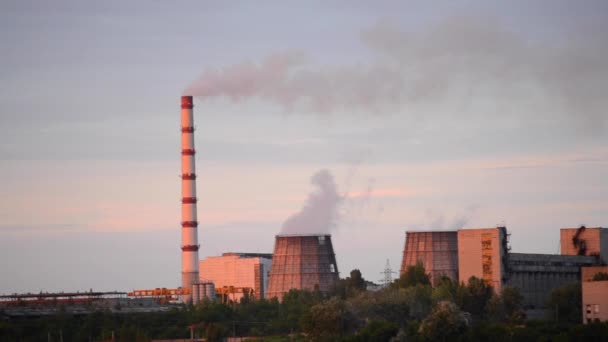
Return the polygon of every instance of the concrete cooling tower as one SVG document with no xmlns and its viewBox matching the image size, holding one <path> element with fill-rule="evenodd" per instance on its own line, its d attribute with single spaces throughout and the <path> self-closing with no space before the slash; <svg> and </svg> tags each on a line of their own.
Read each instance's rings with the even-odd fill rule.
<svg viewBox="0 0 608 342">
<path fill-rule="evenodd" d="M 429 276 L 432 283 L 434 284 L 444 276 L 448 277 L 455 281 L 458 281 L 458 235 L 456 231 L 441 231 L 417 232 L 407 231 L 400 274 L 405 272 L 408 266 L 416 265 L 419 261 L 424 267 L 426 272 Z"/>
<path fill-rule="evenodd" d="M 330 235 L 276 235 L 274 251 L 269 279 L 268 298 L 276 297 L 280 300 L 291 289 L 298 289 L 313 290 L 318 289 L 322 292 L 329 292 L 339 279 L 338 269 Z"/>
</svg>

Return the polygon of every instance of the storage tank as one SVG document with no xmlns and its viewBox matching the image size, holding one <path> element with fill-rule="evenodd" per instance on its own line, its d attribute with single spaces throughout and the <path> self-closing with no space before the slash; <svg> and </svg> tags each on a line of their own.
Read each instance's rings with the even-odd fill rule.
<svg viewBox="0 0 608 342">
<path fill-rule="evenodd" d="M 457 231 L 435 231 L 419 232 L 407 231 L 400 274 L 404 273 L 408 266 L 415 265 L 419 262 L 421 262 L 430 278 L 432 284 L 436 284 L 442 276 L 448 277 L 455 281 L 458 281 L 458 235 Z"/>
<path fill-rule="evenodd" d="M 268 298 L 277 297 L 280 301 L 284 294 L 291 289 L 319 290 L 326 293 L 335 285 L 339 278 L 338 269 L 330 235 L 276 235 L 275 244 L 270 273 L 269 277 Z"/>
<path fill-rule="evenodd" d="M 204 282 L 204 289 L 203 287 L 204 292 L 204 296 L 202 297 L 211 301 L 214 301 L 216 296 L 215 291 L 215 287 L 214 283 L 210 282 L 206 282 L 205 284 Z"/>
<path fill-rule="evenodd" d="M 191 294 L 192 300 L 192 304 L 198 304 L 201 300 L 202 297 L 200 295 L 200 284 L 194 283 L 196 284 L 192 284 L 192 290 Z"/>
<path fill-rule="evenodd" d="M 205 297 L 204 296 L 205 292 L 204 291 L 204 285 L 203 283 L 199 283 L 198 286 L 197 290 L 198 290 L 197 296 L 198 296 L 200 302 L 204 301 Z"/>
</svg>

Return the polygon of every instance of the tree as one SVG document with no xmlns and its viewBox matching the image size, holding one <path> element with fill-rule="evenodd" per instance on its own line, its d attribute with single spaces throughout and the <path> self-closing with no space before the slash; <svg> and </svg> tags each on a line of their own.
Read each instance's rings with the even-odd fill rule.
<svg viewBox="0 0 608 342">
<path fill-rule="evenodd" d="M 347 280 L 347 288 L 353 291 L 362 291 L 366 290 L 366 282 L 363 278 L 361 273 L 359 269 L 355 269 L 350 272 L 350 276 Z"/>
<path fill-rule="evenodd" d="M 344 301 L 333 296 L 331 299 L 324 301 L 313 306 L 303 320 L 302 323 L 303 330 L 312 341 L 336 341 L 356 322 L 351 313 L 347 310 Z"/>
<path fill-rule="evenodd" d="M 433 290 L 432 297 L 434 303 L 437 303 L 441 301 L 447 301 L 456 302 L 457 298 L 458 291 L 460 284 L 456 281 L 454 281 L 450 278 L 445 276 L 440 278 L 437 284 Z"/>
<path fill-rule="evenodd" d="M 302 319 L 309 311 L 312 306 L 318 303 L 323 299 L 319 291 L 312 292 L 305 290 L 299 290 L 293 289 L 284 295 L 279 308 L 280 310 L 277 324 L 275 326 L 282 327 L 283 331 L 288 332 L 295 331 L 300 328 Z"/>
<path fill-rule="evenodd" d="M 465 313 L 462 312 L 454 303 L 447 301 L 443 301 L 437 304 L 429 316 L 422 321 L 418 331 L 419 334 L 422 339 L 428 341 L 452 341 L 466 333 L 469 325 L 469 321 Z"/>
<path fill-rule="evenodd" d="M 424 267 L 420 261 L 415 265 L 411 265 L 407 267 L 405 272 L 402 274 L 398 280 L 398 285 L 400 288 L 404 288 L 417 285 L 417 284 L 426 285 L 430 285 L 431 283 L 429 277 L 426 273 Z"/>
<path fill-rule="evenodd" d="M 582 308 L 582 298 L 581 283 L 574 283 L 552 290 L 550 296 L 548 306 L 549 309 L 553 312 L 554 316 L 558 322 L 565 322 L 580 323 L 582 318 L 581 316 Z"/>
<path fill-rule="evenodd" d="M 487 284 L 484 280 L 471 276 L 465 286 L 460 286 L 458 290 L 457 300 L 458 304 L 464 311 L 468 312 L 475 317 L 480 318 L 485 314 L 487 305 L 493 294 L 493 288 Z"/>
<path fill-rule="evenodd" d="M 502 288 L 500 296 L 506 318 L 508 322 L 514 323 L 518 323 L 522 322 L 525 317 L 525 314 L 523 310 L 523 297 L 520 292 L 519 289 L 511 286 L 506 286 Z"/>
<path fill-rule="evenodd" d="M 350 272 L 350 277 L 343 279 L 339 279 L 334 286 L 330 293 L 343 299 L 349 298 L 354 296 L 361 292 L 366 290 L 366 282 L 361 273 L 358 269 L 355 269 Z"/>
<path fill-rule="evenodd" d="M 363 328 L 358 331 L 356 335 L 352 337 L 344 340 L 347 342 L 383 342 L 391 340 L 393 336 L 397 335 L 399 329 L 398 325 L 392 322 L 387 321 L 383 320 L 370 320 Z"/>
</svg>

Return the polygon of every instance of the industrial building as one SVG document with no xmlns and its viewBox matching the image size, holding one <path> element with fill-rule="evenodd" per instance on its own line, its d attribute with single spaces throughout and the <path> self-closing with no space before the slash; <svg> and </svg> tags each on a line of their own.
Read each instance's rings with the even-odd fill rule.
<svg viewBox="0 0 608 342">
<path fill-rule="evenodd" d="M 525 309 L 544 309 L 550 293 L 553 289 L 569 284 L 579 282 L 585 278 L 581 271 L 591 266 L 604 265 L 608 255 L 608 228 L 587 228 L 583 226 L 578 228 L 565 228 L 560 230 L 560 239 L 562 251 L 561 255 L 543 254 L 511 253 L 508 241 L 509 235 L 505 227 L 474 229 L 463 229 L 456 231 L 416 232 L 406 232 L 406 239 L 401 270 L 401 274 L 409 266 L 421 261 L 431 278 L 436 281 L 438 276 L 447 276 L 460 282 L 467 282 L 471 275 L 484 280 L 498 292 L 505 286 L 512 286 L 519 289 L 524 299 Z M 449 247 L 452 242 L 456 234 L 457 243 L 456 251 Z M 589 288 L 603 285 L 585 285 Z M 604 296 L 608 297 L 608 292 L 604 292 Z"/>
<path fill-rule="evenodd" d="M 497 227 L 495 228 L 467 229 L 458 231 L 458 278 L 460 282 L 466 282 L 470 277 L 474 276 L 483 280 L 494 288 L 499 293 L 506 280 L 507 276 L 507 261 L 508 245 L 506 227 Z"/>
<path fill-rule="evenodd" d="M 293 289 L 318 290 L 322 292 L 329 292 L 339 279 L 338 269 L 331 239 L 331 235 L 278 235 L 276 236 L 268 289 L 268 298 L 277 297 L 280 301 L 284 294 Z"/>
<path fill-rule="evenodd" d="M 581 281 L 581 267 L 597 264 L 597 258 L 592 256 L 581 256 L 538 254 L 510 253 L 508 257 L 508 280 L 507 285 L 518 288 L 524 299 L 524 304 L 526 308 L 533 309 L 539 309 L 544 308 L 550 294 L 551 290 L 570 284 Z"/>
<path fill-rule="evenodd" d="M 608 273 L 608 266 L 597 266 L 593 267 L 582 267 L 582 297 L 583 323 L 586 324 L 595 321 L 608 321 L 608 280 L 602 280 L 594 279 L 594 276 L 599 273 Z"/>
<path fill-rule="evenodd" d="M 272 254 L 250 253 L 223 253 L 222 256 L 211 256 L 199 261 L 199 269 L 201 281 L 207 281 L 213 283 L 218 292 L 228 292 L 221 289 L 231 289 L 231 300 L 239 301 L 245 293 L 251 294 L 257 299 L 266 298 L 268 283 L 268 276 L 272 262 Z"/>
<path fill-rule="evenodd" d="M 601 262 L 605 264 L 608 263 L 608 228 L 595 227 L 593 228 L 582 226 L 578 228 L 567 228 L 561 229 L 560 233 L 561 255 L 585 255 L 598 256 Z"/>
</svg>

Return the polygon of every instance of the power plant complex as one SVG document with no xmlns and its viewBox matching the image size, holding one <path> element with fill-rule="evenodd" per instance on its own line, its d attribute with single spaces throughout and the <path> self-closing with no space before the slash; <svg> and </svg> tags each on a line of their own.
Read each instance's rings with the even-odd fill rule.
<svg viewBox="0 0 608 342">
<path fill-rule="evenodd" d="M 505 286 L 511 286 L 519 289 L 523 297 L 525 307 L 530 310 L 544 308 L 551 290 L 566 285 L 583 281 L 582 274 L 594 269 L 608 271 L 606 264 L 608 260 L 608 228 L 587 228 L 583 226 L 577 228 L 563 228 L 560 232 L 561 255 L 541 254 L 511 253 L 506 227 L 475 229 L 463 229 L 456 231 L 431 231 L 425 232 L 407 231 L 402 263 L 401 274 L 409 267 L 421 263 L 435 285 L 444 276 L 456 281 L 466 283 L 470 277 L 474 276 L 483 280 L 498 292 Z M 604 292 L 604 296 L 608 296 L 608 292 Z"/>
<path fill-rule="evenodd" d="M 280 299 L 293 288 L 328 293 L 333 289 L 339 279 L 338 265 L 330 234 L 317 234 L 276 235 L 273 253 L 232 252 L 199 260 L 198 228 L 193 110 L 193 96 L 181 96 L 181 103 L 181 287 L 176 289 L 158 288 L 150 290 L 135 290 L 127 294 L 122 292 L 73 294 L 76 299 L 89 302 L 96 301 L 110 294 L 117 303 L 124 303 L 124 296 L 143 299 L 153 297 L 160 302 L 198 303 L 204 300 L 240 301 L 244 298 L 256 299 L 275 298 Z M 511 252 L 507 227 L 500 227 L 446 231 L 406 231 L 401 270 L 401 275 L 412 265 L 422 264 L 432 283 L 436 284 L 444 277 L 465 283 L 473 276 L 483 280 L 499 293 L 506 285 L 518 288 L 523 296 L 526 309 L 531 310 L 544 308 L 551 290 L 571 283 L 582 282 L 584 321 L 596 319 L 608 320 L 608 282 L 589 282 L 595 273 L 608 271 L 608 228 L 589 228 L 582 226 L 578 228 L 565 228 L 560 231 L 561 254 L 532 254 Z M 24 300 L 45 301 L 49 298 L 72 299 L 66 294 L 44 294 L 38 295 L 20 295 L 0 296 L 0 305 L 22 304 Z"/>
<path fill-rule="evenodd" d="M 338 266 L 330 234 L 318 234 L 276 235 L 273 254 L 255 253 L 225 253 L 221 256 L 198 259 L 197 209 L 193 112 L 193 96 L 181 96 L 182 220 L 182 287 L 174 292 L 181 295 L 181 301 L 196 303 L 205 299 L 212 300 L 216 298 L 237 302 L 244 297 L 258 299 L 275 297 L 280 299 L 293 288 L 329 293 L 339 279 Z M 608 257 L 608 228 L 565 228 L 560 231 L 561 255 L 512 253 L 506 227 L 476 229 L 462 229 L 454 231 L 406 231 L 401 273 L 405 272 L 409 266 L 422 263 L 433 284 L 437 284 L 443 276 L 459 282 L 466 282 L 473 276 L 483 280 L 498 292 L 505 286 L 517 287 L 523 296 L 526 308 L 531 310 L 543 308 L 552 289 L 584 280 L 583 272 L 591 272 L 589 267 L 599 267 L 604 270 Z"/>
</svg>

